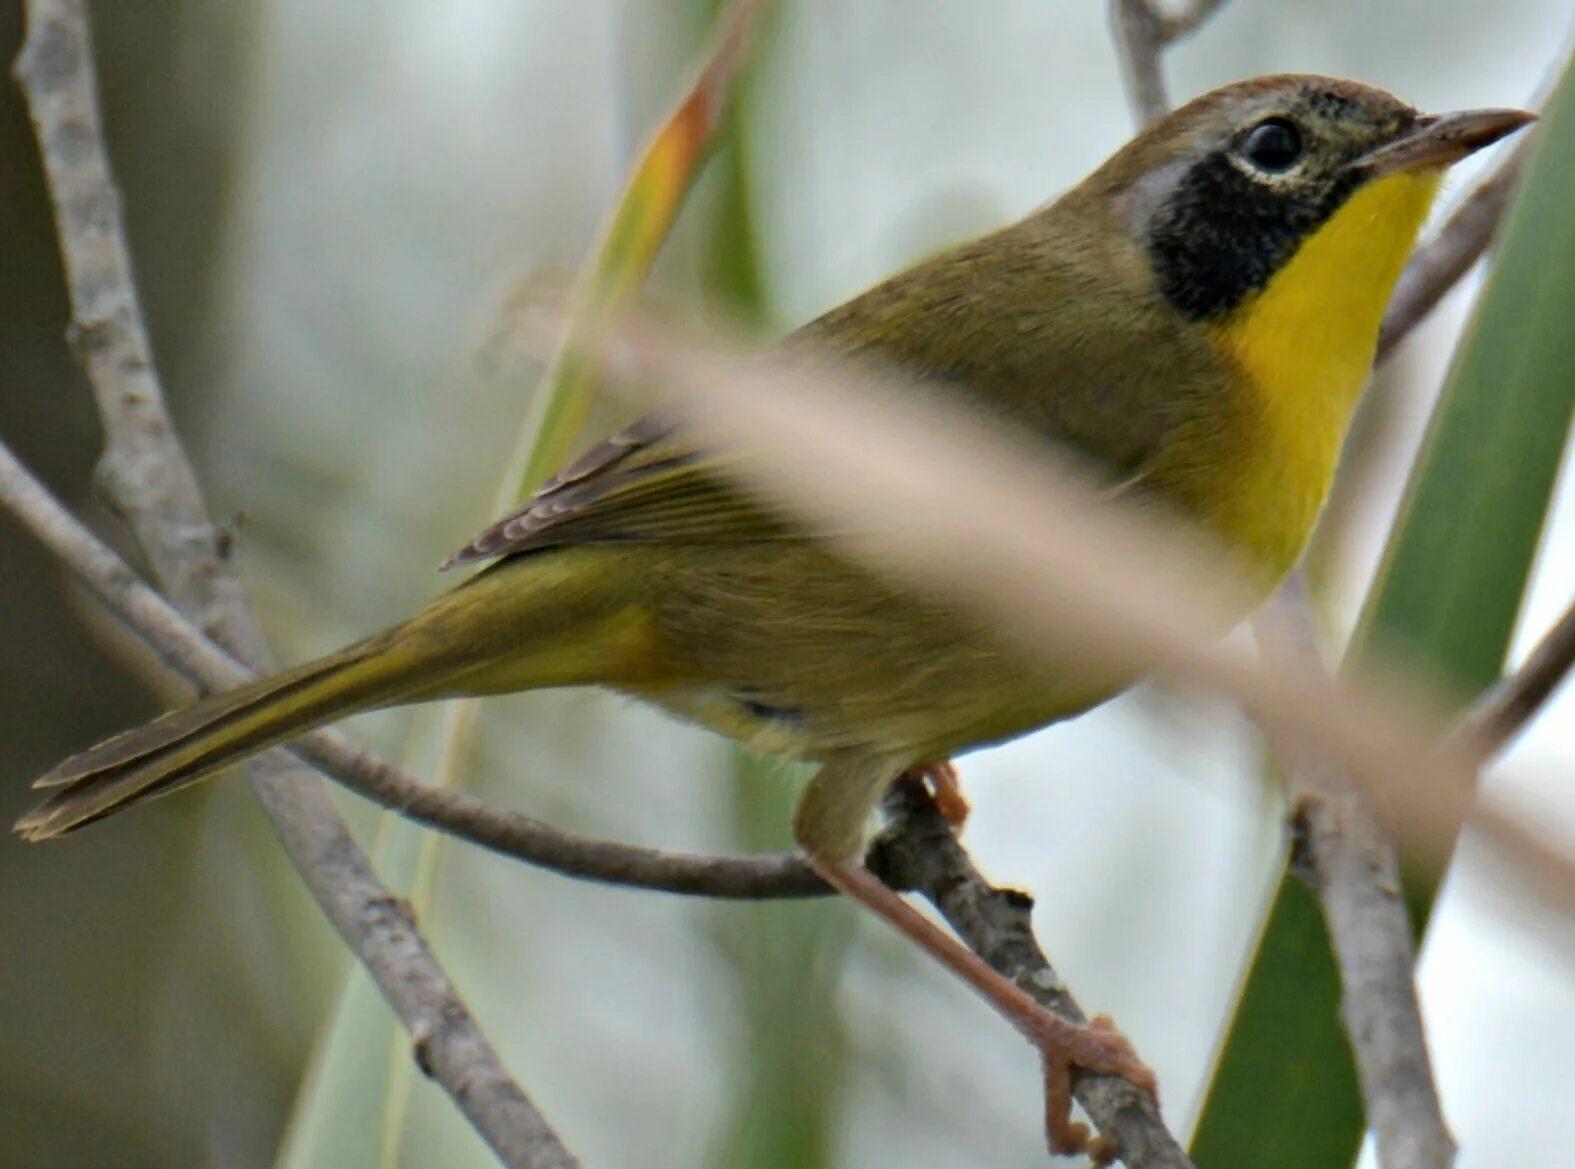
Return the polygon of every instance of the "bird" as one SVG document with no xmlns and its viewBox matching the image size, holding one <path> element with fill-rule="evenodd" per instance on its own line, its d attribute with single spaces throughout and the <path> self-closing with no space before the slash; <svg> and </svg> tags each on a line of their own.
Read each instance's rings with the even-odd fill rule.
<svg viewBox="0 0 1575 1169">
<path fill-rule="evenodd" d="M 901 776 L 929 776 L 958 815 L 950 758 L 1079 715 L 1137 680 L 1089 665 L 1026 659 L 951 604 L 875 574 L 808 527 L 733 485 L 713 451 L 660 411 L 594 445 L 448 560 L 487 566 L 410 618 L 325 657 L 198 702 L 70 757 L 36 782 L 48 795 L 15 826 L 29 841 L 58 837 L 143 800 L 176 791 L 315 727 L 369 709 L 448 698 L 567 686 L 601 686 L 643 700 L 765 753 L 818 764 L 795 806 L 793 835 L 824 879 L 886 918 L 970 983 L 1041 1050 L 1050 1148 L 1059 1153 L 1088 1148 L 1087 1130 L 1070 1120 L 1068 1082 L 1076 1070 L 1123 1076 L 1152 1094 L 1154 1077 L 1106 1019 L 1078 1026 L 1051 1014 L 878 881 L 861 862 L 879 797 Z M 1372 366 L 1383 311 L 1450 165 L 1531 122 L 1528 112 L 1497 108 L 1428 116 L 1381 89 L 1339 78 L 1291 74 L 1248 79 L 1206 93 L 1142 130 L 1078 185 L 1017 221 L 936 254 L 801 326 L 779 343 L 788 352 L 880 363 L 1051 453 L 1069 455 L 1115 500 L 1158 505 L 1236 555 L 1251 579 L 1243 606 L 1263 600 L 1297 563 L 1329 491 L 1345 433 Z"/>
</svg>

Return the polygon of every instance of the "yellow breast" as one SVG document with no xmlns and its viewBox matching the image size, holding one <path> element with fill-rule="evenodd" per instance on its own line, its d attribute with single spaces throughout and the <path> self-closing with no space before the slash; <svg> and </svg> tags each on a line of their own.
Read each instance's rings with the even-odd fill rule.
<svg viewBox="0 0 1575 1169">
<path fill-rule="evenodd" d="M 1216 344 L 1239 366 L 1249 399 L 1246 411 L 1249 448 L 1231 473 L 1236 483 L 1224 490 L 1215 525 L 1223 536 L 1246 549 L 1276 582 L 1294 565 L 1307 541 L 1328 492 L 1353 409 L 1369 377 L 1382 315 L 1440 183 L 1440 172 L 1399 174 L 1362 188 L 1299 249 L 1264 289 L 1213 329 Z"/>
</svg>

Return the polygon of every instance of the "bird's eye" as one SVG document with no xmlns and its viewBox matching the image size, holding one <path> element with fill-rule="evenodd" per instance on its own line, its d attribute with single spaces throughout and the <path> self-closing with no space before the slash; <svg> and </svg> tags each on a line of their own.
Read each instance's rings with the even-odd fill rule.
<svg viewBox="0 0 1575 1169">
<path fill-rule="evenodd" d="M 1273 117 L 1260 122 L 1249 131 L 1241 145 L 1241 154 L 1253 165 L 1264 172 L 1281 173 L 1293 166 L 1303 154 L 1302 134 L 1291 121 L 1281 117 Z"/>
</svg>

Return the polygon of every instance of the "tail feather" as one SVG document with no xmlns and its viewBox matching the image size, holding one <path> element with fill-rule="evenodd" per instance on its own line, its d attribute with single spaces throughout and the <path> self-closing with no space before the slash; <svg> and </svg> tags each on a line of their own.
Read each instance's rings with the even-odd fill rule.
<svg viewBox="0 0 1575 1169">
<path fill-rule="evenodd" d="M 369 641 L 288 672 L 213 697 L 116 736 L 64 761 L 33 784 L 52 793 L 16 823 L 15 830 L 27 840 L 41 840 L 65 834 L 134 803 L 175 791 L 262 750 L 328 722 L 381 704 L 399 693 L 404 672 L 398 658 Z"/>
<path fill-rule="evenodd" d="M 501 563 L 444 596 L 409 621 L 317 661 L 206 700 L 108 740 L 68 759 L 35 783 L 51 794 L 14 826 L 21 836 L 34 841 L 62 835 L 137 802 L 175 791 L 258 752 L 350 714 L 405 702 L 555 686 L 649 680 L 652 662 L 667 660 L 627 583 L 642 579 L 629 551 L 619 553 L 624 573 L 608 573 L 604 549 L 583 548 Z"/>
</svg>

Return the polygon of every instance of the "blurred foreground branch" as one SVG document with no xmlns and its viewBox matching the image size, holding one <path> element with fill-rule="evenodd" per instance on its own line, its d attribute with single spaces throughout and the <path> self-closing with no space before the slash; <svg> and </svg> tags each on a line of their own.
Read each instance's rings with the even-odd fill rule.
<svg viewBox="0 0 1575 1169">
<path fill-rule="evenodd" d="M 1268 668 L 1252 653 L 1218 638 L 1247 585 L 1229 558 L 1185 527 L 1111 502 L 1010 433 L 996 431 L 906 382 L 817 361 L 811 375 L 784 356 L 739 355 L 638 319 L 616 332 L 605 355 L 609 377 L 624 385 L 666 391 L 690 434 L 705 447 L 736 452 L 721 470 L 830 537 L 845 553 L 909 587 L 965 605 L 1031 660 L 1082 655 L 1109 671 L 1143 670 L 1157 663 L 1231 696 L 1267 728 L 1344 765 L 1366 787 L 1382 790 L 1382 817 L 1421 851 L 1449 846 L 1467 815 L 1493 838 L 1513 837 L 1521 861 L 1575 895 L 1575 861 L 1490 805 L 1474 806 L 1474 762 L 1437 744 L 1438 716 L 1424 717 L 1416 700 L 1356 679 L 1336 684 L 1324 670 L 1293 663 Z M 539 345 L 551 346 L 564 314 L 542 306 Z M 1270 602 L 1265 619 L 1284 622 L 1284 602 Z"/>
<path fill-rule="evenodd" d="M 51 170 L 73 289 L 76 333 L 112 437 L 103 475 L 172 597 L 247 661 L 263 662 L 262 640 L 222 559 L 188 467 L 170 432 L 136 306 L 89 87 L 86 122 L 79 109 L 50 104 L 61 78 L 91 87 L 81 4 L 35 2 L 35 32 L 49 27 L 38 13 L 60 13 L 79 30 L 30 41 L 26 84 Z M 263 795 L 280 833 L 336 925 L 359 950 L 421 1043 L 427 1062 L 509 1164 L 566 1166 L 574 1163 L 497 1061 L 433 959 L 342 828 L 319 785 L 268 755 L 257 764 Z M 691 892 L 742 897 L 821 892 L 805 865 L 790 856 L 731 860 L 682 856 L 570 838 L 530 819 L 498 811 L 459 793 L 442 794 L 325 731 L 302 742 L 301 751 L 357 788 L 434 825 L 571 874 Z M 1415 794 L 1424 780 L 1462 773 L 1450 758 L 1412 753 L 1422 738 L 1362 718 L 1357 699 L 1319 703 L 1340 696 L 1308 674 L 1285 679 L 1254 675 L 1220 657 L 1200 657 L 1197 643 L 1128 606 L 1129 598 L 1098 609 L 1093 625 L 1120 621 L 1136 627 L 1139 645 L 1167 644 L 1200 676 L 1233 691 L 1299 742 L 1320 741 L 1363 776 L 1397 770 Z M 173 661 L 212 688 L 238 684 L 247 672 L 208 643 L 106 549 L 81 546 L 72 565 L 163 650 Z M 949 878 L 915 877 L 976 949 L 1000 951 L 1001 928 L 982 916 L 984 933 L 974 933 L 960 892 L 979 880 L 959 847 Z M 37 487 L 1 448 L 0 494 L 39 531 Z M 1077 1093 L 1108 1137 L 1130 1157 L 1137 1140 L 1110 1131 L 1129 1120 L 1120 1102 L 1101 1102 L 1097 1078 L 1086 1078 Z M 1005 603 L 1026 626 L 1032 607 L 1020 605 L 1036 575 L 1041 586 L 1065 569 L 1043 560 L 982 602 L 995 610 Z M 83 154 L 51 147 L 52 133 L 68 123 L 97 147 L 85 193 L 70 184 Z M 1569 861 L 1512 825 L 1517 847 L 1557 880 L 1568 880 Z M 1442 809 L 1427 808 L 1429 831 L 1442 832 L 1465 814 L 1469 796 L 1448 785 Z M 892 477 L 883 452 L 876 452 L 875 498 L 900 507 L 907 480 Z M 672 385 L 711 368 L 647 346 Z M 976 535 L 943 507 L 934 539 L 966 548 Z M 759 437 L 777 416 L 744 411 L 723 420 L 735 435 Z M 970 515 L 995 515 L 989 502 L 1007 500 L 997 485 L 966 496 Z M 1072 579 L 1093 598 L 1112 561 L 1095 555 L 1096 573 Z M 820 507 L 816 485 L 800 483 L 787 492 Z M 811 473 L 833 477 L 839 457 L 812 460 Z M 700 395 L 707 412 L 721 400 L 714 384 Z M 883 433 L 882 427 L 852 426 L 844 434 Z M 1197 4 L 1192 26 L 1217 5 Z M 1000 529 L 988 524 L 984 543 L 999 539 Z M 1488 830 L 1506 825 L 1485 812 Z M 1132 1165 L 1171 1164 L 1163 1160 L 1128 1160 Z M 885 846 L 901 849 L 901 832 Z M 475 1091 L 480 1068 L 485 1091 Z"/>
<path fill-rule="evenodd" d="M 129 526 L 171 601 L 218 641 L 259 668 L 268 665 L 264 639 L 224 558 L 194 475 L 169 421 L 139 305 L 100 117 L 85 0 L 28 0 L 27 33 L 15 71 L 33 120 L 57 221 L 62 262 L 71 300 L 71 336 L 95 395 L 106 440 L 98 478 L 111 504 Z M 518 1169 L 574 1169 L 578 1165 L 503 1066 L 397 897 L 382 885 L 316 777 L 275 753 L 250 766 L 253 783 L 281 842 L 325 914 L 371 974 L 412 1035 L 420 1066 L 442 1085 L 503 1162 Z"/>
</svg>

